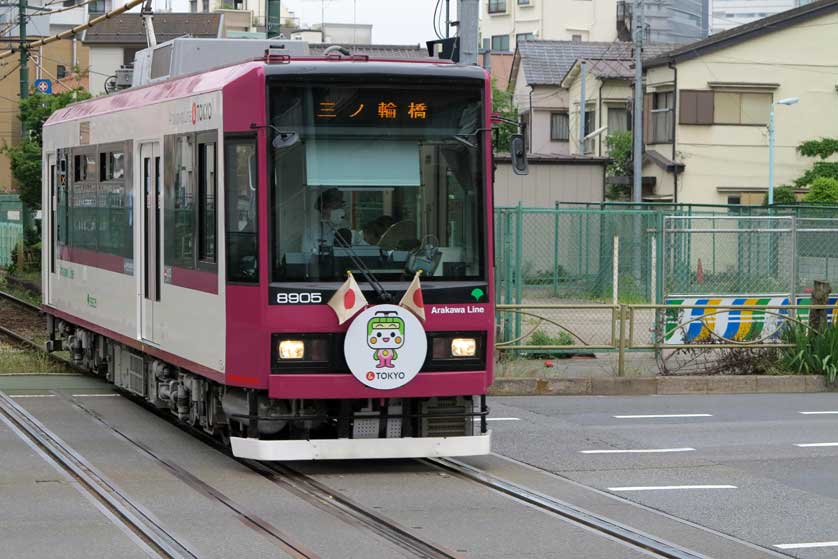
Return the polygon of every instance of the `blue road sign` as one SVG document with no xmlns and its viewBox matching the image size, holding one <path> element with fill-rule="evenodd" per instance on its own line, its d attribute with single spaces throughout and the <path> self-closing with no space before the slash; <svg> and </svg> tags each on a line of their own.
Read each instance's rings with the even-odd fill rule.
<svg viewBox="0 0 838 559">
<path fill-rule="evenodd" d="M 52 84 L 51 80 L 45 79 L 40 79 L 34 81 L 34 86 L 37 92 L 45 94 L 52 94 Z"/>
</svg>

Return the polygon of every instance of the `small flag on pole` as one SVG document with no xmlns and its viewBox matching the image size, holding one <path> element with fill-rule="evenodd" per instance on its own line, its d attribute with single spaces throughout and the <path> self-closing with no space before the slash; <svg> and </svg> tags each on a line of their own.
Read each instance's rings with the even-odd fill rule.
<svg viewBox="0 0 838 559">
<path fill-rule="evenodd" d="M 358 285 L 351 272 L 347 272 L 348 278 L 344 284 L 339 288 L 327 303 L 335 312 L 340 325 L 352 318 L 355 314 L 368 305 L 368 303 Z"/>
<path fill-rule="evenodd" d="M 425 316 L 424 304 L 420 281 L 419 277 L 422 271 L 418 270 L 415 275 L 415 276 L 400 302 L 399 306 L 406 308 L 415 314 L 420 320 L 424 322 L 426 317 Z"/>
</svg>

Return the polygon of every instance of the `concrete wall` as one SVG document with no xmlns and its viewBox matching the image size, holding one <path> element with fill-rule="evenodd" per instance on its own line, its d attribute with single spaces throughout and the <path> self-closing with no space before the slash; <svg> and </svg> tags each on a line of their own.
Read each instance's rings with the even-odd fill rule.
<svg viewBox="0 0 838 559">
<path fill-rule="evenodd" d="M 727 91 L 748 90 L 748 84 L 777 83 L 778 87 L 772 90 L 774 100 L 800 96 L 800 103 L 792 106 L 776 106 L 776 185 L 790 184 L 814 163 L 814 159 L 800 156 L 795 148 L 804 140 L 838 136 L 838 92 L 836 88 L 838 69 L 838 41 L 827 40 L 827 29 L 838 28 L 838 13 L 829 15 L 769 34 L 678 64 L 678 89 L 710 90 L 710 82 L 729 84 Z M 768 127 L 759 125 L 679 125 L 676 132 L 678 160 L 687 166 L 679 181 L 679 202 L 726 203 L 729 192 L 719 192 L 719 187 L 768 190 Z M 651 69 L 647 77 L 647 88 L 673 81 L 672 70 L 664 67 Z M 648 146 L 671 159 L 671 145 Z"/>
<path fill-rule="evenodd" d="M 503 14 L 488 14 L 488 1 L 482 2 L 480 29 L 481 40 L 496 35 L 510 35 L 510 50 L 514 52 L 516 45 L 516 34 L 533 33 L 537 39 L 562 40 L 572 40 L 574 35 L 579 35 L 585 41 L 612 41 L 617 39 L 616 16 L 616 0 L 596 0 L 590 1 L 568 0 L 531 0 L 530 6 L 519 6 L 516 0 L 507 0 L 507 11 Z"/>
<path fill-rule="evenodd" d="M 604 177 L 604 165 L 600 163 L 584 163 L 549 160 L 530 160 L 530 171 L 528 176 L 514 175 L 510 161 L 498 158 L 495 177 L 494 190 L 495 207 L 514 206 L 520 202 L 524 207 L 536 207 L 553 208 L 556 201 L 565 202 L 599 202 L 603 200 Z"/>
<path fill-rule="evenodd" d="M 124 53 L 122 47 L 91 46 L 90 51 L 90 91 L 95 96 L 105 93 L 104 85 L 107 78 L 115 73 L 115 71 L 121 67 L 124 61 Z"/>
</svg>

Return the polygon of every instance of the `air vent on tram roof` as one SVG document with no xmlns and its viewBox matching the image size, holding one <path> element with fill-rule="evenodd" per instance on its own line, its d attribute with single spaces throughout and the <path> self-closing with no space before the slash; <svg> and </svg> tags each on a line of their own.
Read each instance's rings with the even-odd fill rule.
<svg viewBox="0 0 838 559">
<path fill-rule="evenodd" d="M 301 41 L 236 39 L 194 38 L 176 38 L 153 47 L 144 49 L 136 53 L 134 61 L 133 87 L 246 61 L 263 57 L 269 48 L 271 52 L 296 57 L 309 56 L 308 44 Z"/>
</svg>

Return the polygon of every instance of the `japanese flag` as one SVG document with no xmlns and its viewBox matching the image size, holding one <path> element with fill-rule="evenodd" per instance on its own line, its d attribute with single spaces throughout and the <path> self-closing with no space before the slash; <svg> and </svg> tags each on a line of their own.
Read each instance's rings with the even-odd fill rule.
<svg viewBox="0 0 838 559">
<path fill-rule="evenodd" d="M 415 314 L 421 321 L 425 321 L 425 314 L 423 298 L 419 276 L 421 275 L 421 270 L 416 272 L 416 274 L 413 280 L 401 300 L 399 306 L 406 308 Z"/>
<path fill-rule="evenodd" d="M 347 281 L 338 289 L 329 301 L 328 304 L 336 313 L 339 323 L 342 324 L 351 318 L 368 304 L 368 303 L 350 271 Z"/>
</svg>

